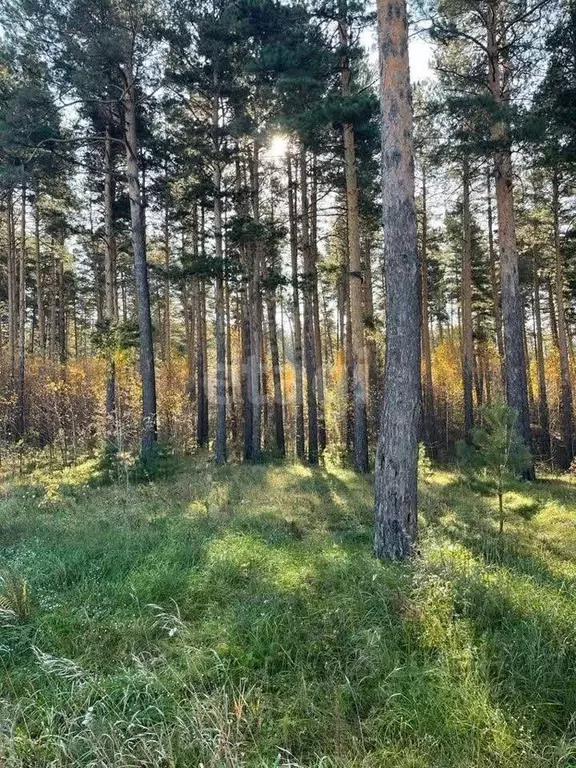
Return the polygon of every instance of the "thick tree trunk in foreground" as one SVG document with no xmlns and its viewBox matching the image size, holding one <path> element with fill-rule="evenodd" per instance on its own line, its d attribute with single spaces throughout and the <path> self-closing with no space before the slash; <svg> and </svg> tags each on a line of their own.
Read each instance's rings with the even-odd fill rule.
<svg viewBox="0 0 576 768">
<path fill-rule="evenodd" d="M 573 416 L 573 398 L 570 365 L 569 346 L 564 297 L 564 269 L 560 239 L 559 216 L 559 178 L 555 170 L 552 181 L 553 195 L 552 194 L 554 230 L 555 264 L 555 286 L 557 313 L 558 345 L 560 360 L 560 424 L 562 440 L 565 450 L 562 469 L 568 469 L 574 457 L 572 420 Z"/>
<path fill-rule="evenodd" d="M 352 387 L 353 401 L 352 408 L 354 461 L 356 469 L 360 472 L 368 472 L 368 453 L 366 375 L 364 333 L 362 306 L 362 271 L 361 258 L 357 176 L 356 171 L 356 154 L 354 130 L 352 123 L 346 122 L 343 127 L 348 233 L 350 309 L 352 361 Z M 345 98 L 350 95 L 350 69 L 346 52 L 341 59 L 341 81 L 342 93 Z M 340 45 L 346 50 L 349 43 L 347 22 L 345 16 L 339 20 L 339 31 Z M 346 8 L 345 1 L 342 5 Z"/>
<path fill-rule="evenodd" d="M 497 118 L 492 127 L 492 139 L 495 143 L 494 162 L 498 225 L 498 237 L 500 253 L 500 272 L 505 370 L 507 403 L 517 413 L 517 429 L 527 447 L 531 446 L 530 412 L 529 408 L 527 370 L 524 346 L 524 313 L 519 281 L 512 165 L 509 132 L 503 120 Z M 503 75 L 497 47 L 497 21 L 495 8 L 490 6 L 488 10 L 487 39 L 489 86 L 495 108 L 501 108 L 508 100 L 507 89 L 502 81 Z M 535 479 L 535 471 L 532 463 L 524 472 L 526 479 Z"/>
<path fill-rule="evenodd" d="M 385 247 L 384 265 L 386 284 L 386 326 L 387 336 L 382 420 L 377 449 L 375 483 L 375 555 L 380 558 L 403 559 L 413 552 L 417 534 L 418 433 L 420 421 L 421 354 L 420 321 L 420 269 L 414 194 L 413 118 L 408 53 L 408 25 L 405 0 L 377 0 L 381 95 L 382 145 L 383 231 Z"/>
<path fill-rule="evenodd" d="M 140 342 L 140 365 L 142 389 L 142 411 L 141 446 L 144 457 L 152 451 L 157 438 L 157 414 L 154 354 L 147 261 L 146 256 L 146 238 L 143 201 L 140 188 L 139 169 L 139 152 L 136 122 L 136 92 L 131 62 L 129 61 L 124 70 L 125 81 L 124 102 L 124 122 L 126 158 L 126 171 L 130 203 L 132 239 Z"/>
</svg>

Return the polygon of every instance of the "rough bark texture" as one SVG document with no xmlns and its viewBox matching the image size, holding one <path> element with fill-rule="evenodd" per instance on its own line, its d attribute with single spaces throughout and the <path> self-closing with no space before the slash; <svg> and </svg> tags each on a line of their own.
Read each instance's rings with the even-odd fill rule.
<svg viewBox="0 0 576 768">
<path fill-rule="evenodd" d="M 508 405 L 517 413 L 517 428 L 526 445 L 531 448 L 530 416 L 528 394 L 527 365 L 524 346 L 524 322 L 523 305 L 519 282 L 517 245 L 516 240 L 513 173 L 509 133 L 505 121 L 496 117 L 492 126 L 492 139 L 494 143 L 494 164 L 498 225 L 498 238 L 500 254 L 500 271 L 506 391 Z M 498 23 L 496 9 L 490 5 L 487 14 L 487 39 L 489 86 L 495 109 L 501 109 L 508 101 L 507 87 L 504 81 L 497 43 Z M 527 479 L 533 479 L 536 474 L 531 464 L 524 473 Z"/>
<path fill-rule="evenodd" d="M 559 181 L 558 174 L 554 172 L 552 182 L 553 193 L 552 197 L 554 229 L 555 263 L 555 273 L 554 278 L 557 312 L 558 345 L 560 361 L 560 423 L 562 443 L 564 448 L 561 468 L 568 469 L 574 457 L 572 420 L 573 416 L 573 398 L 570 367 L 569 345 L 564 298 L 564 271 L 563 258 L 560 240 L 559 213 Z"/>
<path fill-rule="evenodd" d="M 153 340 L 147 263 L 146 256 L 146 238 L 143 202 L 140 188 L 139 169 L 139 153 L 136 120 L 136 92 L 131 60 L 125 65 L 124 116 L 125 145 L 126 153 L 126 171 L 130 203 L 132 240 L 140 342 L 140 365 L 142 388 L 142 414 L 141 445 L 143 455 L 149 454 L 153 448 L 157 438 L 157 414 Z"/>
<path fill-rule="evenodd" d="M 352 357 L 352 385 L 353 403 L 352 407 L 354 462 L 358 472 L 368 472 L 368 446 L 365 349 L 362 309 L 362 275 L 356 158 L 355 138 L 353 125 L 347 121 L 343 127 L 348 235 L 350 311 Z M 350 70 L 347 54 L 344 53 L 341 63 L 341 85 L 343 97 L 350 95 Z M 339 33 L 340 43 L 345 51 L 349 44 L 346 17 L 339 19 Z M 340 5 L 346 10 L 346 2 Z"/>
<path fill-rule="evenodd" d="M 421 357 L 420 320 L 420 270 L 414 197 L 413 120 L 408 54 L 408 25 L 405 0 L 377 0 L 382 128 L 382 168 L 384 259 L 386 287 L 386 352 L 382 422 L 377 448 L 375 486 L 375 555 L 380 558 L 403 559 L 413 552 L 417 534 L 418 433 L 420 418 L 420 361 Z"/>
</svg>

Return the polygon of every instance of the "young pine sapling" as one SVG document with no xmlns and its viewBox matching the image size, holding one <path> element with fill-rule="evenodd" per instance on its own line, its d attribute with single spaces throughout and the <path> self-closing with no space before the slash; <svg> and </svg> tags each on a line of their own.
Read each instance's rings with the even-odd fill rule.
<svg viewBox="0 0 576 768">
<path fill-rule="evenodd" d="M 507 483 L 515 477 L 519 476 L 530 463 L 530 454 L 517 429 L 517 412 L 503 403 L 482 407 L 479 412 L 481 427 L 472 430 L 469 443 L 461 442 L 458 447 L 461 464 L 469 470 L 484 470 L 493 483 L 498 497 L 499 517 L 499 534 L 502 534 L 504 525 L 504 507 L 503 498 Z"/>
</svg>

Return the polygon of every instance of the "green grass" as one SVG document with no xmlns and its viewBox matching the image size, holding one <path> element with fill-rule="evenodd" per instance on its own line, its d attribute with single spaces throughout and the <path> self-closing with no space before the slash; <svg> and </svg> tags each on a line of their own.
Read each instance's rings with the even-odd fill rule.
<svg viewBox="0 0 576 768">
<path fill-rule="evenodd" d="M 151 484 L 90 488 L 92 462 L 46 478 L 39 472 L 4 492 L 0 505 L 0 538 L 4 595 L 0 613 L 0 763 L 5 768 L 164 766 L 430 768 L 576 767 L 576 486 L 566 479 L 516 486 L 506 497 L 509 509 L 504 536 L 497 538 L 496 507 L 482 482 L 470 488 L 450 472 L 436 471 L 422 485 L 421 556 L 410 565 L 380 564 L 371 557 L 372 524 L 371 481 L 339 468 L 309 469 L 294 465 L 221 468 L 197 458 L 168 480 Z"/>
</svg>

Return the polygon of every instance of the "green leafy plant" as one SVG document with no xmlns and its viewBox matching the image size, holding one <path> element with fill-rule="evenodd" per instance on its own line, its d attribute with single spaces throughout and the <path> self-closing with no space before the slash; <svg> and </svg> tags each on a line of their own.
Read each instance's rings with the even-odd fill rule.
<svg viewBox="0 0 576 768">
<path fill-rule="evenodd" d="M 504 523 L 504 504 L 503 499 L 507 484 L 530 465 L 530 454 L 516 429 L 517 413 L 502 402 L 480 408 L 479 414 L 482 426 L 473 430 L 470 443 L 461 442 L 458 446 L 460 464 L 467 471 L 476 471 L 483 470 L 493 482 L 498 497 L 499 519 L 499 533 L 503 533 Z"/>
</svg>

